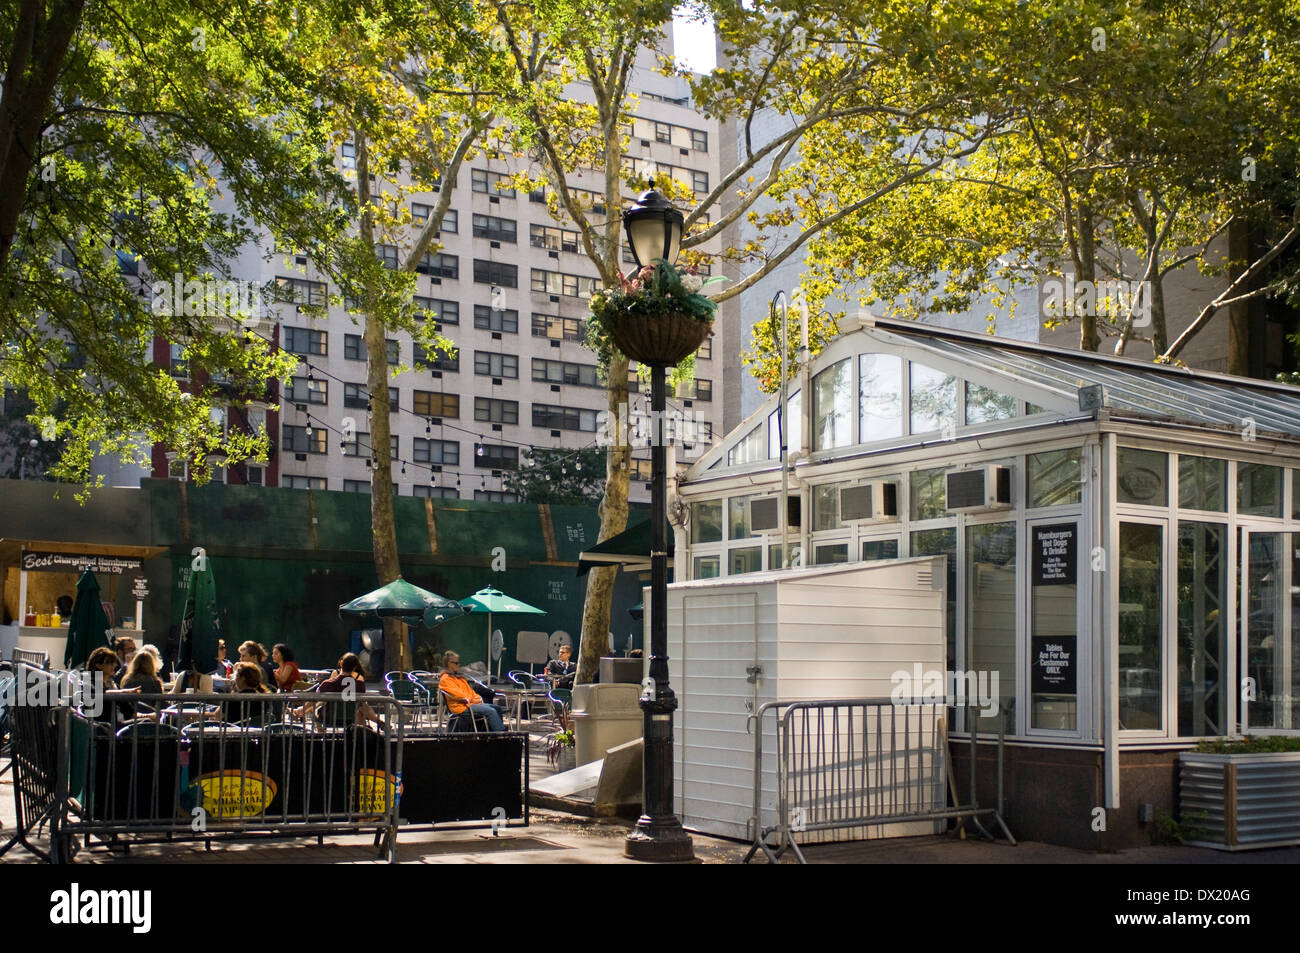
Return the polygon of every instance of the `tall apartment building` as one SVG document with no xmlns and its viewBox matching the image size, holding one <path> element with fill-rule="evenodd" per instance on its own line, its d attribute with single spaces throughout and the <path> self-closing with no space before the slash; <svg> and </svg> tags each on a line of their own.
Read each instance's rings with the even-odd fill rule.
<svg viewBox="0 0 1300 953">
<path fill-rule="evenodd" d="M 572 224 L 551 218 L 542 191 L 529 194 L 503 187 L 518 160 L 479 157 L 463 166 L 439 238 L 442 247 L 427 255 L 418 270 L 416 306 L 458 346 L 455 358 L 435 360 L 419 353 L 409 333 L 396 333 L 388 340 L 390 363 L 416 367 L 391 379 L 394 478 L 400 495 L 510 500 L 503 481 L 526 447 L 575 449 L 596 446 L 600 413 L 608 408 L 594 353 L 583 344 L 587 297 L 599 283 Z M 237 400 L 228 412 L 227 427 L 266 426 L 275 446 L 270 461 L 218 471 L 216 478 L 230 483 L 370 492 L 364 329 L 343 308 L 330 306 L 327 320 L 309 320 L 292 304 L 281 304 L 260 332 L 302 358 L 298 370 L 284 387 L 243 408 Z M 684 82 L 654 72 L 652 58 L 644 52 L 631 86 L 640 101 L 628 125 L 630 162 L 639 176 L 671 174 L 702 198 L 718 180 L 718 125 L 692 109 Z M 685 457 L 704 452 L 720 430 L 721 352 L 711 340 L 698 353 L 694 380 L 669 403 L 698 425 Z M 309 260 L 255 247 L 246 249 L 239 263 L 239 277 L 255 283 L 279 282 L 298 302 L 323 305 L 336 290 Z M 648 499 L 649 449 L 634 453 L 632 499 Z M 153 453 L 153 477 L 187 478 L 185 467 L 160 446 Z M 186 375 L 178 350 L 160 341 L 154 358 Z M 416 193 L 408 198 L 414 219 L 428 215 L 436 196 Z M 648 409 L 648 394 L 634 394 L 630 415 Z M 401 248 L 386 245 L 379 254 L 395 268 Z M 590 190 L 592 179 L 574 175 L 570 187 Z M 346 417 L 355 422 L 355 438 L 341 436 Z M 341 154 L 346 166 L 353 153 L 346 143 Z"/>
</svg>

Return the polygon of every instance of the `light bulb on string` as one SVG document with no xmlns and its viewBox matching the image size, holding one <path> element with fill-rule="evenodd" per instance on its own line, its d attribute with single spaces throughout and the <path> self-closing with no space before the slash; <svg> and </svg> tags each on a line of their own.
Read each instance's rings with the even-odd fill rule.
<svg viewBox="0 0 1300 953">
<path fill-rule="evenodd" d="M 475 453 L 477 457 L 483 457 L 485 454 L 485 449 L 484 445 L 479 441 L 476 445 Z"/>
<path fill-rule="evenodd" d="M 406 474 L 406 466 L 405 461 L 402 461 L 401 472 L 402 476 Z"/>
<path fill-rule="evenodd" d="M 432 418 L 428 418 L 426 424 L 426 434 L 431 434 L 432 428 Z"/>
</svg>

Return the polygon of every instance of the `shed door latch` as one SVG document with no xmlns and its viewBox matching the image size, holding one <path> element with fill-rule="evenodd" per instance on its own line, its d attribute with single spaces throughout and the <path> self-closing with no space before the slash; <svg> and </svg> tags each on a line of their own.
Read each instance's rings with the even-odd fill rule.
<svg viewBox="0 0 1300 953">
<path fill-rule="evenodd" d="M 748 684 L 756 684 L 757 680 L 762 674 L 762 667 L 755 665 L 746 668 L 747 678 L 746 680 Z"/>
</svg>

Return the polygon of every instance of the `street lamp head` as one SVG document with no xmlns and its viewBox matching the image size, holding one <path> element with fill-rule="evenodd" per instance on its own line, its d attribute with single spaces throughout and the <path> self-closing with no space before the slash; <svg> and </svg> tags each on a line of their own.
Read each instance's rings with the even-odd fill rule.
<svg viewBox="0 0 1300 953">
<path fill-rule="evenodd" d="M 685 217 L 660 193 L 654 189 L 652 180 L 649 189 L 641 194 L 633 206 L 623 212 L 623 221 L 631 251 L 639 268 L 653 263 L 662 258 L 669 264 L 675 264 L 679 254 Z"/>
</svg>

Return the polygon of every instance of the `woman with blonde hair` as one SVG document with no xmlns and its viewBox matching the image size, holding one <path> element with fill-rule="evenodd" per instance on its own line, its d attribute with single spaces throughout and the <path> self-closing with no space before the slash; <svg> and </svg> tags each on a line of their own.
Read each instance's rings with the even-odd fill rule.
<svg viewBox="0 0 1300 953">
<path fill-rule="evenodd" d="M 134 656 L 128 666 L 120 687 L 124 689 L 138 689 L 141 693 L 150 694 L 163 694 L 163 685 L 158 676 L 158 664 L 155 656 L 147 650 L 140 650 Z"/>
</svg>

